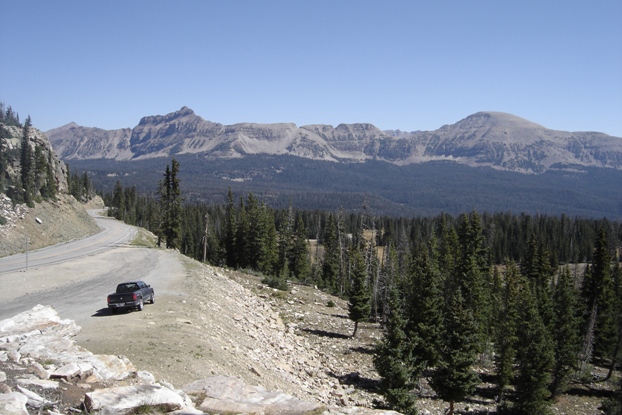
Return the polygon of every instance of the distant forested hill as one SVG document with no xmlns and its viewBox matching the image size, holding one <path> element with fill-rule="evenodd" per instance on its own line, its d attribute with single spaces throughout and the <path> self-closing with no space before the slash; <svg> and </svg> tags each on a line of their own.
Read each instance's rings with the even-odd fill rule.
<svg viewBox="0 0 622 415">
<path fill-rule="evenodd" d="M 563 214 L 586 217 L 618 219 L 622 218 L 622 171 L 602 168 L 584 168 L 573 171 L 559 171 L 551 170 L 539 175 L 528 175 L 482 167 L 474 168 L 450 162 L 433 162 L 403 166 L 377 161 L 361 163 L 338 163 L 287 156 L 254 155 L 238 159 L 224 159 L 208 160 L 192 155 L 178 155 L 181 166 L 179 175 L 185 200 L 220 204 L 225 202 L 227 189 L 231 188 L 236 194 L 253 193 L 274 208 L 285 207 L 290 201 L 297 208 L 357 211 L 365 206 L 374 214 L 401 216 L 435 215 L 441 212 L 457 214 L 474 210 L 482 212 L 505 212 L 558 215 Z M 111 193 L 117 180 L 121 181 L 124 187 L 135 185 L 139 192 L 155 192 L 158 182 L 163 176 L 166 159 L 154 159 L 125 161 L 103 160 L 72 160 L 69 167 L 74 172 L 88 173 L 95 187 Z"/>
</svg>

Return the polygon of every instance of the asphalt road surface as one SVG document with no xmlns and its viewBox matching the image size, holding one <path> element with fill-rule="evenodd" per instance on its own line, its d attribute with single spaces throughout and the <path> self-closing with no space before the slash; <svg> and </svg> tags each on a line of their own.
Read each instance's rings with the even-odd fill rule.
<svg viewBox="0 0 622 415">
<path fill-rule="evenodd" d="M 106 296 L 113 291 L 118 283 L 130 280 L 143 280 L 155 288 L 157 301 L 158 294 L 169 293 L 175 288 L 169 286 L 173 279 L 172 275 L 182 274 L 180 265 L 173 254 L 165 250 L 136 247 L 127 244 L 135 236 L 136 228 L 115 220 L 96 216 L 96 220 L 103 230 L 99 234 L 73 242 L 54 246 L 28 253 L 28 268 L 25 267 L 25 254 L 0 259 L 0 320 L 30 309 L 38 304 L 53 306 L 62 318 L 69 318 L 84 326 L 92 326 L 92 317 L 108 315 Z"/>
<path fill-rule="evenodd" d="M 114 219 L 97 215 L 100 210 L 93 210 L 89 212 L 95 219 L 102 231 L 97 234 L 78 240 L 7 257 L 0 258 L 0 274 L 4 274 L 19 271 L 26 270 L 31 267 L 35 268 L 45 266 L 95 254 L 130 242 L 134 237 L 136 233 L 136 228 L 127 225 Z"/>
</svg>

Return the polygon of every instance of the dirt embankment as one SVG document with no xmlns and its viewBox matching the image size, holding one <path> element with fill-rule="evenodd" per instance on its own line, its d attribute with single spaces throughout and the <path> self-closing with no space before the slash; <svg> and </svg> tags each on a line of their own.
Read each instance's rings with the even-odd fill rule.
<svg viewBox="0 0 622 415">
<path fill-rule="evenodd" d="M 30 208 L 23 204 L 14 205 L 6 195 L 0 193 L 0 257 L 7 256 L 52 245 L 78 239 L 101 231 L 93 219 L 88 214 L 85 209 L 103 208 L 103 202 L 99 196 L 87 205 L 80 204 L 72 196 L 62 194 L 58 196 L 56 201 L 43 201 Z"/>
</svg>

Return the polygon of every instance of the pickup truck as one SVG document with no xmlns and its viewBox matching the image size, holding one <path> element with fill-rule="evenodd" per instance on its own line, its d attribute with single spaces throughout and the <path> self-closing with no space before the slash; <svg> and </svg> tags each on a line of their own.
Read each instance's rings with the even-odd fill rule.
<svg viewBox="0 0 622 415">
<path fill-rule="evenodd" d="M 108 295 L 107 300 L 108 308 L 112 313 L 116 313 L 120 310 L 130 310 L 135 309 L 139 311 L 143 310 L 144 302 L 148 301 L 153 305 L 155 301 L 155 294 L 153 288 L 142 281 L 134 281 L 132 282 L 126 282 L 118 285 L 115 293 Z"/>
</svg>

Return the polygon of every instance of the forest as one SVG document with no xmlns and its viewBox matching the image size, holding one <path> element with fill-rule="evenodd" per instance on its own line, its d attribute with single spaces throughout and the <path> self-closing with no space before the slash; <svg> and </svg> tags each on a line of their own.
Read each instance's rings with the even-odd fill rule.
<svg viewBox="0 0 622 415">
<path fill-rule="evenodd" d="M 202 262 L 260 273 L 269 286 L 287 290 L 287 280 L 311 284 L 349 301 L 349 315 L 357 328 L 360 321 L 376 321 L 384 327 L 384 338 L 377 344 L 373 361 L 382 379 L 380 388 L 388 407 L 407 414 L 415 414 L 416 394 L 412 392 L 422 376 L 428 378 L 437 395 L 448 402 L 451 414 L 455 403 L 467 399 L 481 381 L 473 366 L 482 362 L 493 366 L 498 393 L 498 412 L 512 414 L 551 414 L 551 404 L 575 382 L 591 381 L 594 364 L 608 369 L 605 381 L 609 381 L 619 366 L 622 344 L 622 270 L 620 264 L 622 229 L 621 222 L 577 217 L 477 212 L 406 218 L 371 215 L 364 207 L 357 213 L 300 210 L 293 207 L 274 209 L 253 194 L 235 195 L 230 189 L 222 206 L 183 201 L 179 176 L 180 164 L 173 158 L 155 192 L 143 193 L 118 181 L 112 193 L 103 194 L 111 216 L 154 232 L 160 242 Z M 607 414 L 620 414 L 620 386 L 615 395 L 603 402 Z"/>
</svg>

